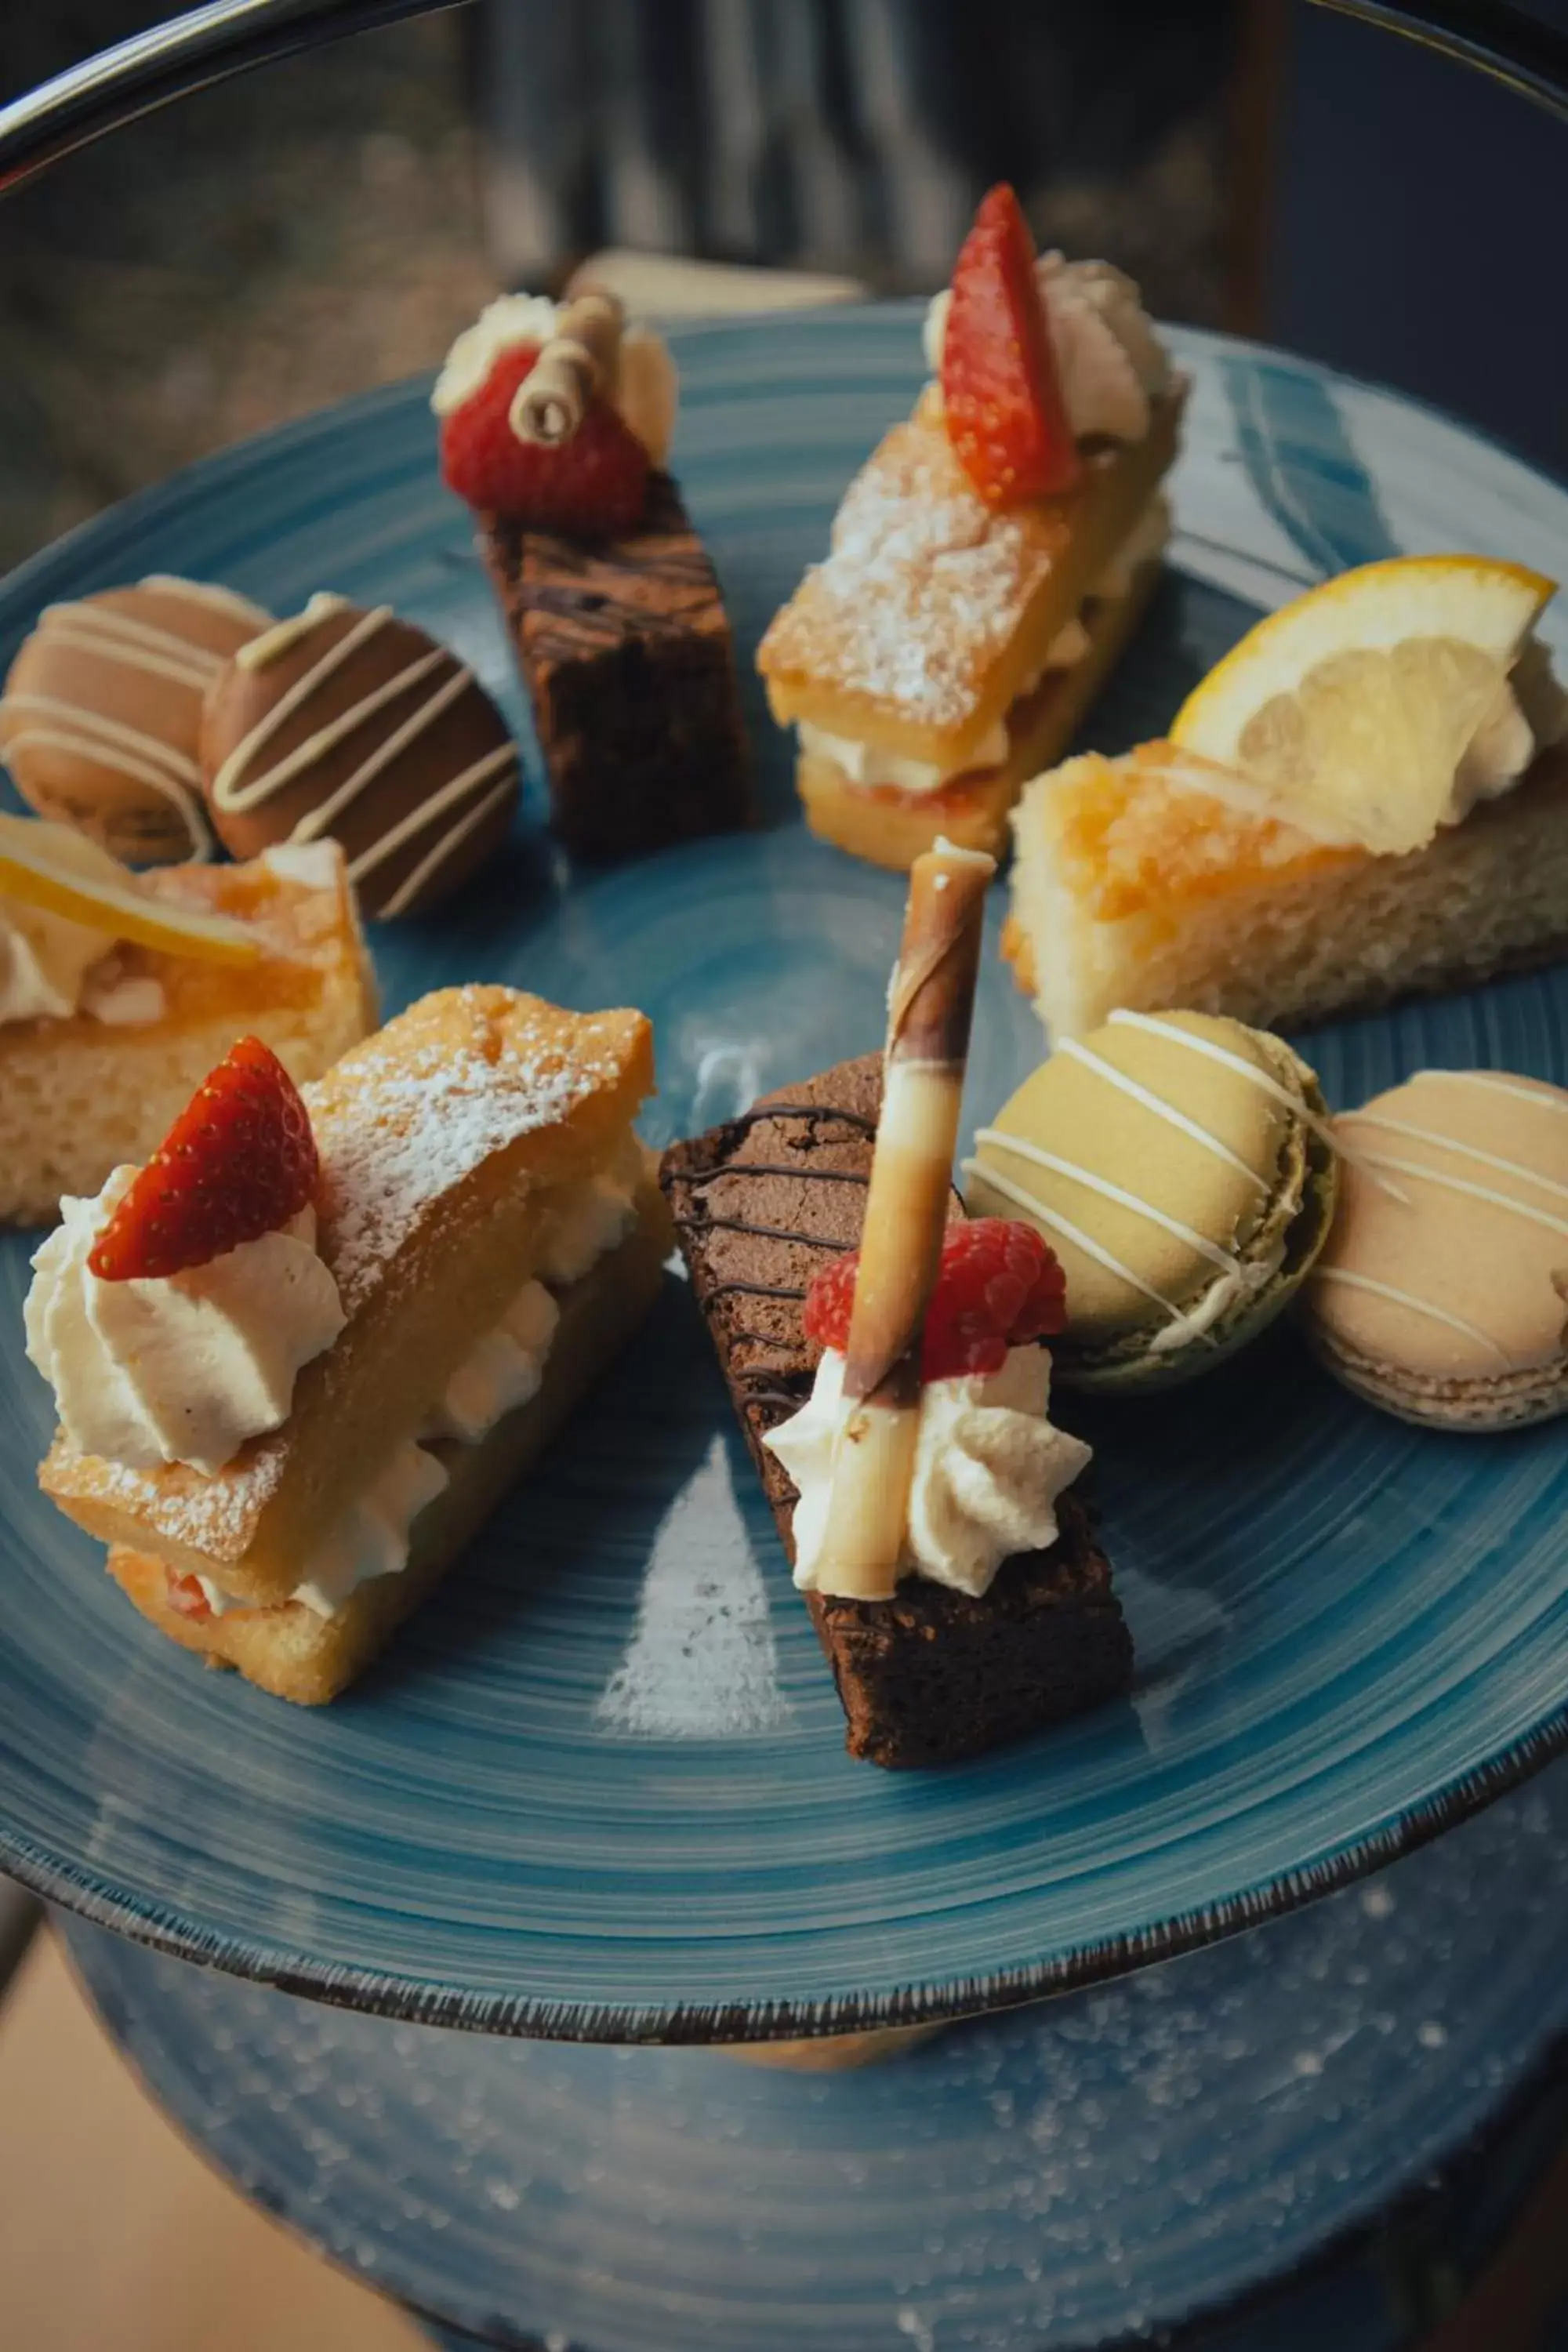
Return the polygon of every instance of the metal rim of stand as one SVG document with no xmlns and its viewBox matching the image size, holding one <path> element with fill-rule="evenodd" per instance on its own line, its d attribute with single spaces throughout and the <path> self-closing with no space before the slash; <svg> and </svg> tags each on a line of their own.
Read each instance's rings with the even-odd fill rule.
<svg viewBox="0 0 1568 2352">
<path fill-rule="evenodd" d="M 20 185 L 62 157 L 172 102 L 254 68 L 354 34 L 467 5 L 468 0 L 209 0 L 209 4 L 139 34 L 67 70 L 0 110 L 0 193 Z M 1314 5 L 1390 31 L 1478 71 L 1563 121 L 1568 121 L 1568 36 L 1502 0 L 1426 0 L 1423 5 L 1398 5 L 1398 0 L 1312 0 Z"/>
</svg>

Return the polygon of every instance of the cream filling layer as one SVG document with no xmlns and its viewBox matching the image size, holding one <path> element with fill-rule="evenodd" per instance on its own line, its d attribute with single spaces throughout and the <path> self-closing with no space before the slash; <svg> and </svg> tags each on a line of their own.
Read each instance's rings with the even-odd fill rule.
<svg viewBox="0 0 1568 2352">
<path fill-rule="evenodd" d="M 997 767 L 1007 758 L 1010 740 L 1010 717 L 1049 673 L 1069 671 L 1089 655 L 1093 645 L 1080 613 L 1062 626 L 1020 688 L 1008 713 L 1000 718 L 958 767 L 924 761 L 802 720 L 796 725 L 801 752 L 830 761 L 852 787 L 863 790 L 892 788 L 913 794 L 936 793 L 958 776 Z M 1128 594 L 1136 571 L 1160 555 L 1170 537 L 1171 512 L 1164 497 L 1153 497 L 1090 590 L 1085 603 L 1118 601 Z"/>
<path fill-rule="evenodd" d="M 179 1462 L 209 1477 L 223 1468 L 250 1439 L 279 1428 L 289 1415 L 297 1374 L 335 1341 L 345 1322 L 337 1285 L 315 1246 L 315 1212 L 308 1206 L 284 1228 L 247 1242 L 209 1262 L 165 1277 L 104 1280 L 90 1269 L 89 1253 L 139 1171 L 121 1166 L 95 1198 L 63 1197 L 60 1224 L 38 1248 L 24 1311 L 26 1353 L 54 1390 L 62 1430 L 77 1450 L 142 1470 Z"/>
<path fill-rule="evenodd" d="M 333 1617 L 363 1582 L 402 1571 L 407 1564 L 415 1520 L 448 1484 L 448 1474 L 428 1446 L 442 1441 L 477 1446 L 506 1414 L 528 1403 L 539 1391 L 562 1310 L 546 1282 L 563 1287 L 581 1279 L 626 1236 L 636 1220 L 634 1192 L 641 1171 L 641 1150 L 632 1137 L 610 1170 L 566 1191 L 545 1237 L 537 1275 L 524 1284 L 498 1324 L 483 1336 L 448 1383 L 413 1440 L 399 1448 L 381 1477 L 312 1558 L 304 1577 L 289 1597 L 323 1617 Z M 196 1580 L 216 1616 L 256 1606 L 231 1596 L 205 1577 Z"/>
<path fill-rule="evenodd" d="M 905 1571 L 977 1597 L 987 1591 L 1004 1560 L 1015 1553 L 1045 1548 L 1058 1538 L 1055 1501 L 1090 1460 L 1090 1447 L 1048 1422 L 1050 1357 L 1040 1346 L 1011 1349 L 996 1373 L 928 1381 L 923 1385 L 905 1538 Z M 799 1492 L 794 1517 L 795 1582 L 802 1591 L 832 1590 L 821 1580 L 837 1455 L 851 1407 L 843 1395 L 844 1358 L 831 1349 L 821 1359 L 811 1397 L 801 1410 L 763 1440 L 783 1464 Z"/>
<path fill-rule="evenodd" d="M 406 1566 L 414 1520 L 448 1485 L 448 1474 L 436 1455 L 411 1441 L 400 1446 L 375 1482 L 312 1556 L 305 1575 L 289 1598 L 324 1619 L 335 1616 L 352 1593 L 366 1581 L 399 1572 Z M 226 1594 L 209 1579 L 198 1576 L 197 1580 L 214 1615 L 249 1611 L 251 1605 Z"/>
</svg>

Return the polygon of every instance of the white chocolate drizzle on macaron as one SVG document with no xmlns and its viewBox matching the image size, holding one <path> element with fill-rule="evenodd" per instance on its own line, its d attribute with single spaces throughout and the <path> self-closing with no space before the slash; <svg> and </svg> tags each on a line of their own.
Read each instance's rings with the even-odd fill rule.
<svg viewBox="0 0 1568 2352">
<path fill-rule="evenodd" d="M 22 725 L 5 732 L 3 748 L 8 756 L 33 748 L 61 752 L 142 784 L 171 803 L 187 827 L 193 859 L 209 858 L 214 845 L 200 796 L 201 775 L 196 761 L 156 738 L 96 713 L 83 704 L 21 690 L 5 696 L 5 710 L 22 716 Z"/>
<path fill-rule="evenodd" d="M 1110 1024 L 1134 1028 L 1166 1038 L 1231 1070 L 1267 1093 L 1294 1115 L 1342 1158 L 1346 1149 L 1330 1117 L 1321 1116 L 1268 1073 L 1211 1039 L 1178 1025 L 1169 1019 L 1119 1008 L 1109 1014 Z M 1386 1187 L 1394 1197 L 1401 1197 L 1397 1186 Z"/>
<path fill-rule="evenodd" d="M 1318 1269 L 1318 1279 L 1349 1287 L 1384 1300 L 1424 1317 L 1469 1339 L 1492 1354 L 1504 1370 L 1515 1369 L 1500 1344 L 1477 1326 L 1416 1295 L 1362 1273 L 1340 1266 L 1323 1265 Z"/>
<path fill-rule="evenodd" d="M 430 677 L 437 681 L 399 726 L 374 746 L 337 788 L 300 819 L 287 838 L 300 844 L 320 839 L 476 680 L 473 671 L 435 643 L 324 724 L 271 766 L 257 770 L 257 761 L 279 730 L 395 616 L 390 605 L 365 611 L 263 714 L 222 761 L 209 786 L 213 807 L 221 814 L 245 814 L 260 807 L 299 781 L 364 723 Z M 513 792 L 519 753 L 510 739 L 454 774 L 352 860 L 347 870 L 356 885 L 448 815 L 451 822 L 379 911 L 394 918 L 412 906 L 436 873 Z M 307 606 L 240 649 L 235 662 L 252 673 L 261 672 L 332 617 L 353 609 L 347 598 L 321 592 Z"/>
<path fill-rule="evenodd" d="M 1076 1274 L 1069 1259 L 1069 1310 L 1081 1331 L 1127 1322 L 1127 1305 L 1085 1283 L 1084 1259 L 1159 1310 L 1163 1325 L 1146 1344 L 1150 1354 L 1163 1355 L 1193 1342 L 1213 1346 L 1215 1327 L 1270 1285 L 1280 1270 L 1290 1214 L 1279 1219 L 1282 1142 L 1290 1127 L 1325 1133 L 1328 1122 L 1271 1071 L 1187 1020 L 1133 1015 L 1121 1023 L 1154 1045 L 1189 1047 L 1210 1069 L 1189 1067 L 1176 1098 L 1177 1067 L 1165 1078 L 1144 1047 L 1138 1076 L 1113 1062 L 1110 1030 L 1100 1032 L 1103 1048 L 1075 1039 L 1058 1045 L 1056 1078 L 1042 1070 L 1029 1085 L 1064 1092 L 1062 1072 L 1069 1063 L 1134 1108 L 1107 1105 L 1100 1150 L 1079 1159 L 1051 1147 L 1083 1132 L 1083 1117 L 1100 1114 L 1076 1077 L 1070 1091 L 1080 1099 L 1039 1135 L 1018 1131 L 1022 1120 L 977 1131 L 978 1155 L 963 1162 L 964 1173 L 1079 1254 Z M 1031 1167 L 1064 1181 L 1086 1203 L 1052 1188 L 1048 1198 L 1022 1180 Z M 1151 1254 L 1132 1253 L 1130 1217 L 1151 1234 Z M 1093 1202 L 1106 1202 L 1109 1213 L 1092 1231 L 1080 1220 Z M 1153 1192 L 1130 1182 L 1142 1169 L 1155 1180 Z M 1239 1024 L 1226 1024 L 1240 1045 L 1249 1035 Z M 1256 1113 L 1244 1108 L 1247 1093 L 1263 1100 Z M 1148 1120 L 1172 1131 L 1168 1148 Z M 1019 1162 L 1016 1172 L 996 1165 L 998 1159 Z"/>
<path fill-rule="evenodd" d="M 1390 1168 L 1401 1177 L 1408 1197 L 1399 1203 L 1374 1193 L 1354 1160 L 1348 1164 L 1339 1215 L 1306 1297 L 1310 1319 L 1332 1353 L 1390 1382 L 1436 1388 L 1568 1372 L 1568 1094 L 1547 1085 L 1500 1074 L 1428 1069 L 1340 1119 L 1341 1129 L 1397 1142 L 1397 1150 L 1363 1152 L 1372 1168 Z"/>
<path fill-rule="evenodd" d="M 963 1173 L 980 1177 L 986 1185 L 1058 1236 L 1071 1243 L 1162 1310 L 1177 1336 L 1210 1345 L 1203 1318 L 1173 1303 L 1127 1264 L 1062 1213 L 1046 1207 L 1034 1194 L 973 1157 L 962 1162 Z M 1197 1245 L 1201 1255 L 1222 1260 L 1222 1270 L 1234 1277 L 1242 1275 L 1241 1261 L 1230 1253 L 1215 1252 L 1189 1227 L 1165 1216 L 1144 1201 L 1106 1184 L 1085 1171 L 1032 1149 L 996 1129 L 978 1130 L 976 1142 L 1006 1150 L 1068 1176 L 1104 1197 L 1116 1198 L 1175 1235 Z"/>
<path fill-rule="evenodd" d="M 1057 1048 L 1097 1073 L 1100 1076 L 1233 1166 L 1260 1193 L 1268 1191 L 1268 1179 L 1241 1158 L 1223 1139 L 1167 1100 L 1139 1084 L 1076 1038 L 1063 1038 Z"/>
</svg>

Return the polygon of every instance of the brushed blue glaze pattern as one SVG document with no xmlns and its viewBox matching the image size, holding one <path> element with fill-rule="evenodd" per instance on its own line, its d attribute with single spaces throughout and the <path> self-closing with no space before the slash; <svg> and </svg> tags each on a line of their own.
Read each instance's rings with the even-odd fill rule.
<svg viewBox="0 0 1568 2352">
<path fill-rule="evenodd" d="M 1357 1404 L 1317 1374 L 1290 1339 L 1167 1402 L 1078 1414 L 1099 1448 L 1098 1493 L 1142 1658 L 1136 1696 L 1048 1738 L 947 1772 L 890 1779 L 842 1757 L 837 1706 L 681 1286 L 554 1454 L 377 1671 L 330 1711 L 304 1715 L 196 1668 L 137 1622 L 79 1539 L 33 1493 L 48 1405 L 17 1344 L 27 1247 L 7 1240 L 0 1264 L 0 1853 L 20 1874 L 110 1925 L 330 1997 L 474 2025 L 587 2037 L 702 2037 L 962 2010 L 1110 1970 L 1302 1899 L 1479 1801 L 1563 1738 L 1568 1685 L 1568 1474 L 1560 1426 L 1487 1444 L 1409 1431 Z M 809 840 L 794 818 L 785 751 L 747 686 L 772 824 L 610 873 L 574 876 L 526 816 L 507 858 L 452 909 L 376 937 L 389 1004 L 458 975 L 510 979 L 578 1005 L 637 1002 L 658 1024 L 660 1089 L 645 1126 L 658 1142 L 879 1039 L 902 887 Z M 1568 538 L 1568 497 L 1470 436 L 1396 399 L 1221 340 L 1179 338 L 1194 379 L 1173 572 L 1094 726 L 1111 745 L 1158 729 L 1199 670 L 1309 568 L 1279 509 L 1319 514 L 1328 541 L 1492 549 L 1548 568 Z M 398 387 L 237 449 L 115 510 L 41 556 L 0 592 L 0 659 L 46 599 L 158 567 L 225 580 L 285 610 L 321 585 L 394 602 L 459 646 L 521 721 L 519 698 L 461 512 L 437 484 L 421 387 Z M 685 332 L 679 465 L 747 647 L 823 539 L 837 492 L 917 380 L 915 314 L 906 307 Z M 1352 1102 L 1426 1061 L 1494 1063 L 1568 1078 L 1568 981 L 1550 973 L 1306 1038 L 1333 1101 Z M 968 1121 L 988 1115 L 1039 1051 L 1032 1015 L 988 956 L 968 1097 Z"/>
<path fill-rule="evenodd" d="M 1463 2275 L 1483 2253 L 1562 2131 L 1563 2095 L 1546 2093 L 1547 2126 L 1496 2137 L 1497 2117 L 1549 2067 L 1568 2021 L 1561 1949 L 1568 1918 L 1568 1765 L 1363 1885 L 1208 1951 L 952 2033 L 899 2061 L 837 2079 L 763 2074 L 710 2052 L 601 2050 L 505 2042 L 329 2011 L 69 1925 L 70 1947 L 105 2017 L 157 2096 L 248 2194 L 375 2284 L 493 2341 L 622 2352 L 1058 2352 L 1167 2328 L 1237 2303 L 1308 2264 L 1325 2265 L 1308 2284 L 1224 2329 L 1228 2352 L 1278 2352 L 1337 2341 L 1349 2352 L 1392 2352 L 1424 2243 Z M 1437 2177 L 1451 2195 L 1371 2248 L 1360 2235 Z M 1455 2176 L 1458 2155 L 1479 2139 L 1486 2160 Z"/>
</svg>

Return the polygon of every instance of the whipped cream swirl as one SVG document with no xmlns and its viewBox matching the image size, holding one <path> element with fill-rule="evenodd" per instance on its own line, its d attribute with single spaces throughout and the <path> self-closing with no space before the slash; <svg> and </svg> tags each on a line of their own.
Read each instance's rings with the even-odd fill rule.
<svg viewBox="0 0 1568 2352">
<path fill-rule="evenodd" d="M 91 1272 L 87 1260 L 99 1234 L 139 1171 L 121 1166 L 95 1199 L 63 1198 L 61 1224 L 38 1248 L 25 1310 L 26 1352 L 54 1389 L 64 1435 L 76 1449 L 142 1471 L 178 1462 L 211 1477 L 226 1465 L 248 1440 L 279 1427 L 289 1415 L 298 1372 L 336 1340 L 345 1319 L 335 1280 L 315 1248 L 315 1213 L 308 1207 L 286 1227 L 175 1276 L 107 1282 Z"/>
<path fill-rule="evenodd" d="M 1089 1445 L 1053 1426 L 1047 1417 L 1051 1360 L 1044 1347 L 1013 1348 L 998 1372 L 929 1381 L 923 1386 L 906 1534 L 908 1571 L 978 1598 L 986 1592 L 1003 1561 L 1014 1554 L 1045 1548 L 1058 1539 L 1055 1502 L 1091 1459 Z M 830 1350 L 823 1356 L 808 1403 L 763 1441 L 784 1466 L 799 1492 L 794 1517 L 795 1581 L 802 1591 L 829 1590 L 818 1580 L 826 1538 L 835 1460 L 850 1408 L 843 1394 L 844 1358 Z"/>
<path fill-rule="evenodd" d="M 496 359 L 521 342 L 542 347 L 557 332 L 563 308 L 548 298 L 520 293 L 498 298 L 453 341 L 431 395 L 431 408 L 438 417 L 450 414 L 482 387 Z M 628 325 L 620 340 L 613 402 L 626 425 L 645 446 L 655 467 L 667 465 L 679 392 L 674 361 L 663 338 L 648 327 Z"/>
</svg>

